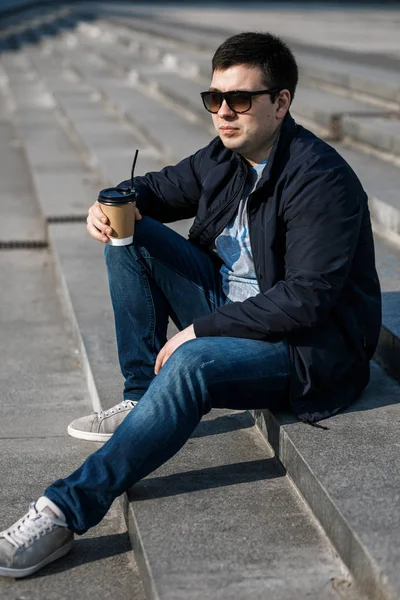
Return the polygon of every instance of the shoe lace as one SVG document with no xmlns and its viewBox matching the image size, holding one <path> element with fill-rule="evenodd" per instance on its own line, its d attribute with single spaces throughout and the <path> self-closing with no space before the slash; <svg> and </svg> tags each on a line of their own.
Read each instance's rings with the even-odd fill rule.
<svg viewBox="0 0 400 600">
<path fill-rule="evenodd" d="M 66 527 L 65 523 L 49 516 L 42 512 L 38 512 L 34 503 L 31 503 L 29 512 L 7 530 L 3 531 L 0 535 L 17 548 L 26 548 L 33 543 L 34 540 L 39 538 L 49 532 L 57 526 L 61 526 Z"/>
<path fill-rule="evenodd" d="M 127 400 L 125 400 L 120 403 L 110 408 L 111 409 L 103 410 L 99 411 L 98 415 L 99 419 L 102 419 L 125 409 L 130 409 L 135 407 L 137 403 L 137 401 Z"/>
</svg>

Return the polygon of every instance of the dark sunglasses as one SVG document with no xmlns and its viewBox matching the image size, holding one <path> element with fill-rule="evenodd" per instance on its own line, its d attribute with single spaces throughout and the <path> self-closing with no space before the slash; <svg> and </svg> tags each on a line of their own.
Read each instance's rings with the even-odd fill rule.
<svg viewBox="0 0 400 600">
<path fill-rule="evenodd" d="M 239 114 L 244 113 L 251 109 L 253 96 L 265 94 L 275 95 L 279 93 L 280 89 L 274 88 L 274 89 L 255 91 L 232 91 L 224 93 L 215 91 L 207 91 L 200 93 L 203 103 L 206 110 L 214 114 L 218 112 L 221 107 L 224 99 L 231 110 Z"/>
</svg>

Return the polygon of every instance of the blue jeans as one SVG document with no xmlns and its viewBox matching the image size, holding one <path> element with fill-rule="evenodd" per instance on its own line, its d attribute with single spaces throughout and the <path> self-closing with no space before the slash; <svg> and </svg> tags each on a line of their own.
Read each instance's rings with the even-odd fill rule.
<svg viewBox="0 0 400 600">
<path fill-rule="evenodd" d="M 140 401 L 124 420 L 110 440 L 94 453 L 69 477 L 55 481 L 44 493 L 65 513 L 69 528 L 80 535 L 99 522 L 106 513 L 114 499 L 168 460 L 184 445 L 204 415 L 214 408 L 247 409 L 267 408 L 276 409 L 285 404 L 289 379 L 289 358 L 286 341 L 272 343 L 248 339 L 212 337 L 196 338 L 181 345 L 170 357 L 156 377 L 153 370 L 157 354 L 166 341 L 168 316 L 182 329 L 191 324 L 195 317 L 209 313 L 229 301 L 222 292 L 219 259 L 203 251 L 166 226 L 146 217 L 136 224 L 134 244 L 123 247 L 106 246 L 105 254 L 114 311 L 120 366 L 125 379 L 124 398 Z"/>
</svg>

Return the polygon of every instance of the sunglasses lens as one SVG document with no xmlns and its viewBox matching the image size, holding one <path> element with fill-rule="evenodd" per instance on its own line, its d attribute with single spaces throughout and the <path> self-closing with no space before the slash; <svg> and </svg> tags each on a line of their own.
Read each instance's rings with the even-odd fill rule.
<svg viewBox="0 0 400 600">
<path fill-rule="evenodd" d="M 217 113 L 220 107 L 222 102 L 219 93 L 209 92 L 202 94 L 203 102 L 205 107 L 208 111 L 213 113 Z"/>
<path fill-rule="evenodd" d="M 229 107 L 234 111 L 239 113 L 244 112 L 250 109 L 251 103 L 251 97 L 247 93 L 243 92 L 234 92 L 226 94 Z"/>
<path fill-rule="evenodd" d="M 204 105 L 207 110 L 212 113 L 217 113 L 221 107 L 224 96 L 226 99 L 227 103 L 231 110 L 240 113 L 248 111 L 251 106 L 251 96 L 246 92 L 228 92 L 224 94 L 217 92 L 204 92 L 202 95 Z"/>
</svg>

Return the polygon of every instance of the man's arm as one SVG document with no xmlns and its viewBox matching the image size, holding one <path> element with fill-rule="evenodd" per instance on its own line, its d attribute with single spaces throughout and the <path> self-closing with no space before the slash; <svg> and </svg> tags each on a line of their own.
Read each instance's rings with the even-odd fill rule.
<svg viewBox="0 0 400 600">
<path fill-rule="evenodd" d="M 136 219 L 140 220 L 142 215 L 149 216 L 161 222 L 167 223 L 196 216 L 201 190 L 201 185 L 197 174 L 197 170 L 208 147 L 200 150 L 193 155 L 181 161 L 176 166 L 168 166 L 158 172 L 150 172 L 143 176 L 135 177 L 134 184 L 138 194 Z M 94 239 L 106 243 L 111 232 L 107 219 L 97 201 L 88 209 L 87 230 Z M 127 180 L 120 183 L 119 187 L 129 187 L 131 182 Z"/>
<path fill-rule="evenodd" d="M 211 315 L 195 319 L 194 328 L 196 336 L 226 336 L 266 340 L 281 339 L 298 329 L 315 327 L 324 322 L 335 303 L 348 275 L 355 251 L 360 231 L 365 194 L 355 177 L 344 165 L 328 172 L 310 171 L 303 176 L 301 186 L 297 183 L 293 192 L 288 188 L 285 192 L 288 198 L 285 203 L 283 216 L 286 228 L 285 278 L 263 294 L 259 294 L 240 303 L 236 302 L 219 308 Z"/>
<path fill-rule="evenodd" d="M 202 150 L 199 150 L 196 154 L 184 159 L 174 166 L 168 166 L 157 172 L 150 172 L 143 176 L 135 177 L 134 184 L 138 195 L 137 206 L 142 215 L 151 217 L 161 222 L 166 223 L 193 217 L 197 214 L 197 208 L 201 192 L 201 185 L 196 172 L 196 165 L 201 158 Z M 119 184 L 122 188 L 130 186 L 130 179 Z"/>
</svg>

